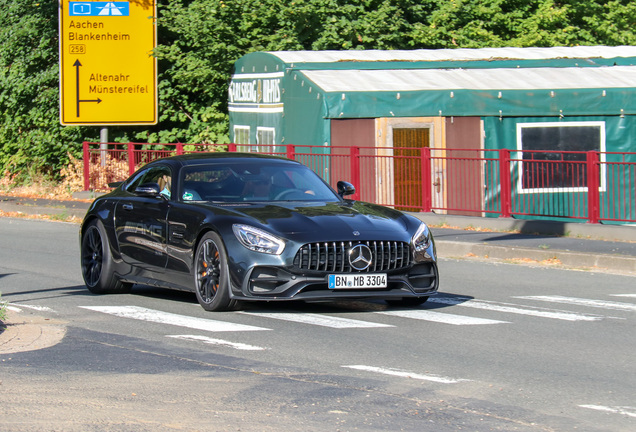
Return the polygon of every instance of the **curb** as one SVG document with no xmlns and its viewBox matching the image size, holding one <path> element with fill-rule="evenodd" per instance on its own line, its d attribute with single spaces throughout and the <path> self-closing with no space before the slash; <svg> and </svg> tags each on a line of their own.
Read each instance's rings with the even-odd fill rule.
<svg viewBox="0 0 636 432">
<path fill-rule="evenodd" d="M 36 215 L 53 216 L 66 216 L 70 217 L 73 216 L 83 220 L 87 210 L 85 208 L 73 207 L 66 207 L 62 206 L 56 207 L 40 205 L 5 202 L 3 202 L 1 211 L 9 213 L 15 213 L 38 216 Z"/>
<path fill-rule="evenodd" d="M 443 215 L 432 213 L 413 213 L 412 215 L 432 226 L 446 226 L 462 228 L 473 228 L 477 230 L 490 230 L 506 232 L 517 232 L 523 234 L 542 235 L 614 241 L 636 241 L 636 225 L 632 224 L 615 225 L 611 224 L 592 224 L 584 222 L 566 222 L 546 220 L 503 218 L 496 218 L 465 216 Z"/>
<path fill-rule="evenodd" d="M 625 274 L 636 275 L 636 258 L 617 255 L 584 253 L 556 250 L 545 251 L 530 248 L 516 247 L 508 247 L 461 242 L 451 241 L 436 241 L 438 257 L 447 258 L 464 258 L 472 256 L 503 261 L 512 260 L 529 260 L 539 262 L 550 262 L 563 267 L 583 269 L 595 269 Z"/>
</svg>

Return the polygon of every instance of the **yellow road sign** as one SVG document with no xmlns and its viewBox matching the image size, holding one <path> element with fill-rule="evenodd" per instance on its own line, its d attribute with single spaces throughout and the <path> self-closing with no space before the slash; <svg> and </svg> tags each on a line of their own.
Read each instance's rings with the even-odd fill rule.
<svg viewBox="0 0 636 432">
<path fill-rule="evenodd" d="M 60 62 L 61 124 L 66 125 L 129 125 L 156 124 L 158 119 L 156 58 L 151 55 L 156 45 L 156 0 L 102 1 L 82 1 L 60 0 Z"/>
</svg>

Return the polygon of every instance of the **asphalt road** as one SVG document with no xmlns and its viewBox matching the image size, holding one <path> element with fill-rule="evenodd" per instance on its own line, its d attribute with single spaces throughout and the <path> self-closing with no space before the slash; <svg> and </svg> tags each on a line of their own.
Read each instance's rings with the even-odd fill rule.
<svg viewBox="0 0 636 432">
<path fill-rule="evenodd" d="M 636 291 L 634 277 L 467 260 L 441 260 L 441 293 L 422 307 L 411 309 L 390 309 L 380 302 L 253 305 L 243 312 L 207 313 L 197 305 L 195 295 L 139 286 L 129 295 L 93 296 L 84 289 L 79 271 L 78 225 L 3 217 L 0 221 L 0 289 L 3 301 L 9 301 L 13 316 L 64 329 L 65 335 L 59 343 L 44 349 L 0 354 L 0 430 L 15 431 L 119 431 L 335 430 L 350 431 L 404 430 L 409 431 L 636 431 L 635 371 Z"/>
</svg>

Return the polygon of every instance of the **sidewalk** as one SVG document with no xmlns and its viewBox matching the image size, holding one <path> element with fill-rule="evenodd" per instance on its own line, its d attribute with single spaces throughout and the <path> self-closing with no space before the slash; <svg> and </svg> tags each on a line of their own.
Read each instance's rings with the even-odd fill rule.
<svg viewBox="0 0 636 432">
<path fill-rule="evenodd" d="M 438 256 L 446 258 L 460 258 L 471 257 L 487 259 L 506 260 L 513 262 L 533 262 L 598 271 L 636 275 L 636 226 L 626 226 L 548 221 L 440 215 L 432 213 L 410 213 L 430 225 L 436 241 Z M 18 212 L 30 215 L 58 215 L 75 216 L 82 219 L 90 205 L 91 193 L 81 192 L 75 197 L 87 201 L 38 199 L 4 196 L 0 195 L 0 210 L 7 213 Z"/>
<path fill-rule="evenodd" d="M 595 224 L 536 220 L 524 220 L 509 218 L 485 218 L 416 213 L 411 213 L 432 226 L 439 255 L 446 258 L 473 256 L 501 260 L 541 262 L 572 268 L 636 275 L 636 226 Z"/>
</svg>

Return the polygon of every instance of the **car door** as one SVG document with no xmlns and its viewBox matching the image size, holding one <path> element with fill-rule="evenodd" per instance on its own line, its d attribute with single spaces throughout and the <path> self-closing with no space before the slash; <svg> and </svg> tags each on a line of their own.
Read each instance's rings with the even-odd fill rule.
<svg viewBox="0 0 636 432">
<path fill-rule="evenodd" d="M 155 165 L 138 174 L 126 189 L 125 194 L 120 200 L 115 210 L 115 227 L 120 251 L 123 261 L 149 272 L 163 272 L 167 262 L 167 219 L 171 201 L 171 184 L 172 172 L 168 166 Z M 159 186 L 161 193 L 158 197 L 140 193 L 138 188 L 150 184 Z"/>
</svg>

